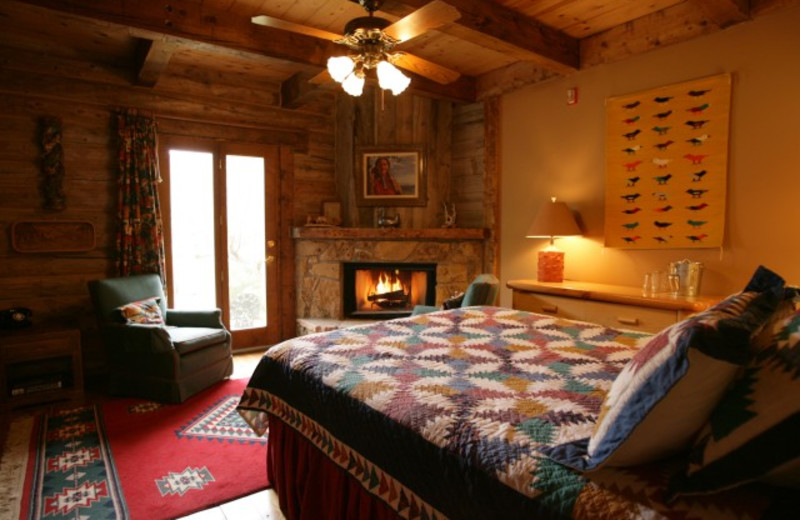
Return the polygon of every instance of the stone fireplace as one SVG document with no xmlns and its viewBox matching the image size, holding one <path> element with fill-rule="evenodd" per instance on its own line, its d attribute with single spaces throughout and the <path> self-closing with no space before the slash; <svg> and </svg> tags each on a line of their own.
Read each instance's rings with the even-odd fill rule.
<svg viewBox="0 0 800 520">
<path fill-rule="evenodd" d="M 342 262 L 342 305 L 345 318 L 366 319 L 387 319 L 410 315 L 416 305 L 434 305 L 436 285 L 436 263 L 385 262 Z"/>
<path fill-rule="evenodd" d="M 478 228 L 462 229 L 344 228 L 294 227 L 297 302 L 296 315 L 298 319 L 331 320 L 352 319 L 346 316 L 343 302 L 344 262 L 435 264 L 435 285 L 432 305 L 439 305 L 456 292 L 464 291 L 472 280 L 479 274 L 491 271 L 484 265 L 487 230 Z"/>
</svg>

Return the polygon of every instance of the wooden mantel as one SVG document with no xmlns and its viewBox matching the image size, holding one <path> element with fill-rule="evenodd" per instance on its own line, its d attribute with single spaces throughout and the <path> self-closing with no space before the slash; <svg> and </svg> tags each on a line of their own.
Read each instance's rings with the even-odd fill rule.
<svg viewBox="0 0 800 520">
<path fill-rule="evenodd" d="M 292 237 L 296 239 L 341 240 L 469 240 L 483 240 L 489 237 L 489 230 L 484 228 L 352 228 L 328 226 L 303 226 L 292 228 Z"/>
</svg>

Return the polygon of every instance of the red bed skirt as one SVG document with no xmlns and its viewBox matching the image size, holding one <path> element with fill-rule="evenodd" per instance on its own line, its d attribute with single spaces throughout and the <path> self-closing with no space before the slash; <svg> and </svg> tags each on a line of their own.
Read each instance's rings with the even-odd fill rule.
<svg viewBox="0 0 800 520">
<path fill-rule="evenodd" d="M 287 520 L 395 520 L 402 518 L 385 503 L 364 489 L 358 481 L 345 472 L 298 432 L 270 414 L 269 419 L 269 438 L 267 458 L 267 469 L 268 479 L 278 496 L 281 509 Z"/>
</svg>

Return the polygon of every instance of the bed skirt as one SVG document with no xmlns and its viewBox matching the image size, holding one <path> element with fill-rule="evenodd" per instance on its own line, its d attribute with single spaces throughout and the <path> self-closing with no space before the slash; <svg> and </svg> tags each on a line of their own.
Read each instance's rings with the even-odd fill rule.
<svg viewBox="0 0 800 520">
<path fill-rule="evenodd" d="M 351 520 L 395 520 L 402 518 L 383 502 L 370 493 L 356 480 L 329 459 L 304 437 L 292 428 L 272 415 L 269 415 L 269 438 L 267 458 L 267 471 L 269 480 L 278 496 L 281 509 L 287 520 L 340 520 L 344 518 Z"/>
</svg>

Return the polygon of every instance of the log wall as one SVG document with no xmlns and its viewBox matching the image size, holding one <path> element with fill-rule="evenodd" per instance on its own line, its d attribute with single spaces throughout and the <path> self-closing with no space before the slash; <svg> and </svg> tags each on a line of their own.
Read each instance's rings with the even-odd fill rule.
<svg viewBox="0 0 800 520">
<path fill-rule="evenodd" d="M 280 108 L 280 84 L 258 69 L 243 66 L 230 73 L 237 61 L 234 55 L 220 61 L 192 50 L 176 53 L 154 88 L 135 85 L 135 61 L 103 54 L 125 48 L 129 35 L 109 23 L 91 22 L 98 48 L 72 46 L 69 31 L 79 31 L 67 17 L 48 21 L 49 11 L 9 2 L 0 9 L 0 155 L 0 248 L 0 309 L 22 305 L 33 309 L 35 324 L 64 319 L 84 330 L 84 355 L 87 372 L 102 371 L 103 358 L 95 332 L 86 284 L 88 280 L 115 275 L 114 253 L 116 198 L 116 170 L 115 109 L 129 107 L 154 112 L 161 133 L 279 145 L 283 146 L 281 198 L 286 217 L 282 223 L 286 248 L 291 248 L 290 227 L 304 224 L 307 214 L 320 214 L 322 201 L 340 200 L 346 225 L 372 227 L 375 208 L 358 208 L 354 202 L 352 159 L 356 145 L 424 144 L 428 152 L 428 203 L 426 207 L 398 208 L 404 227 L 438 227 L 442 221 L 441 201 L 453 200 L 462 211 L 459 225 L 484 226 L 477 187 L 483 150 L 477 143 L 481 126 L 478 106 L 456 107 L 453 103 L 408 95 L 383 99 L 371 89 L 357 100 L 333 90 L 323 90 L 309 103 L 295 110 Z M 91 222 L 96 232 L 96 247 L 86 252 L 20 253 L 12 249 L 10 231 L 14 222 L 29 220 L 74 220 Z M 39 118 L 48 115 L 62 120 L 65 176 L 66 209 L 58 212 L 44 211 L 40 183 Z M 295 276 L 282 276 L 286 329 L 294 332 Z M 287 249 L 280 253 L 284 264 L 291 264 L 292 253 Z M 45 23 L 50 32 L 42 31 L 37 22 Z"/>
</svg>

